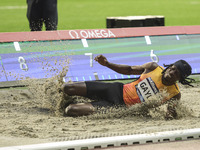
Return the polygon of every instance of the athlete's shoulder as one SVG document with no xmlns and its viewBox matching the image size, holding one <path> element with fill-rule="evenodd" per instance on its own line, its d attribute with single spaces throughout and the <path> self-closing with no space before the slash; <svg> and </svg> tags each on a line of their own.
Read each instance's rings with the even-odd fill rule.
<svg viewBox="0 0 200 150">
<path fill-rule="evenodd" d="M 143 67 L 145 68 L 145 73 L 151 72 L 152 71 L 158 67 L 159 65 L 155 62 L 147 62 L 149 63 L 145 63 Z"/>
</svg>

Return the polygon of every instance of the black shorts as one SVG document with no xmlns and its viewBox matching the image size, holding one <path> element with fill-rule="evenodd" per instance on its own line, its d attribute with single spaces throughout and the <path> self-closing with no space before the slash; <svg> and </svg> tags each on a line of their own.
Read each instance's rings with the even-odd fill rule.
<svg viewBox="0 0 200 150">
<path fill-rule="evenodd" d="M 104 107 L 121 106 L 125 106 L 125 104 L 123 98 L 123 83 L 115 82 L 110 83 L 97 81 L 86 81 L 87 93 L 87 97 L 94 100 L 90 103 L 95 107 Z"/>
</svg>

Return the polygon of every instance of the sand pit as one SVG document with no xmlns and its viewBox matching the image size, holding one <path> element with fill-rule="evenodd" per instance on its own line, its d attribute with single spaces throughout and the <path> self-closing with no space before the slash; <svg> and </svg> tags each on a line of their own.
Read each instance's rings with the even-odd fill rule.
<svg viewBox="0 0 200 150">
<path fill-rule="evenodd" d="M 200 128 L 200 92 L 199 83 L 195 83 L 193 88 L 191 87 L 180 85 L 180 89 L 182 94 L 181 103 L 178 108 L 178 119 L 166 121 L 164 118 L 165 108 L 155 110 L 149 110 L 144 113 L 144 109 L 137 105 L 127 110 L 115 110 L 103 111 L 93 115 L 89 116 L 73 118 L 74 117 L 66 117 L 62 116 L 62 112 L 59 104 L 62 99 L 62 93 L 59 92 L 59 87 L 61 83 L 57 82 L 55 79 L 51 79 L 42 84 L 37 81 L 31 80 L 28 81 L 29 87 L 3 89 L 0 90 L 0 116 L 1 120 L 0 127 L 0 147 L 9 146 L 39 143 L 61 141 L 109 136 L 136 134 L 157 132 L 161 131 L 185 129 L 196 128 Z M 70 101 L 81 102 L 87 100 L 80 97 L 72 97 L 67 99 Z"/>
</svg>

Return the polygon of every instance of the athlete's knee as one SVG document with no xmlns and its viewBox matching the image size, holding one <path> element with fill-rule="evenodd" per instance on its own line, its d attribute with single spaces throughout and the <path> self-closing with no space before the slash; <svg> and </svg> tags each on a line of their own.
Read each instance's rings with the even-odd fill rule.
<svg viewBox="0 0 200 150">
<path fill-rule="evenodd" d="M 72 95 L 73 95 L 75 91 L 75 87 L 73 83 L 69 84 L 63 84 L 61 88 L 64 93 L 71 96 Z"/>
<path fill-rule="evenodd" d="M 83 82 L 80 82 L 76 83 L 70 83 L 64 84 L 61 88 L 64 93 L 70 96 L 76 95 L 79 96 L 86 96 L 87 94 L 86 84 Z"/>
<path fill-rule="evenodd" d="M 65 115 L 70 116 L 78 116 L 77 112 L 77 108 L 75 107 L 73 107 L 75 106 L 70 104 L 67 108 L 66 106 L 65 113 Z"/>
<path fill-rule="evenodd" d="M 81 103 L 77 104 L 70 104 L 65 110 L 65 115 L 75 117 L 89 115 L 94 113 L 95 112 L 95 108 L 89 103 Z"/>
<path fill-rule="evenodd" d="M 80 108 L 75 104 L 70 104 L 65 110 L 65 115 L 75 117 L 82 116 L 82 114 L 80 112 Z"/>
</svg>

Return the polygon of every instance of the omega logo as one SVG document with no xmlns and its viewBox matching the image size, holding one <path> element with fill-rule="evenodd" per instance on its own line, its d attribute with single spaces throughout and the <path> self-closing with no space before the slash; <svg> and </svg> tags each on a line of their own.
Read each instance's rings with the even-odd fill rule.
<svg viewBox="0 0 200 150">
<path fill-rule="evenodd" d="M 85 38 L 83 39 L 92 38 L 110 38 L 114 37 L 112 38 L 116 37 L 115 34 L 114 34 L 109 30 L 105 30 L 101 29 L 103 30 L 79 30 L 81 31 L 71 30 L 69 32 L 69 36 L 70 34 L 71 38 L 76 39 Z"/>
</svg>

